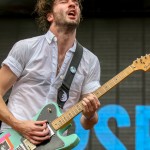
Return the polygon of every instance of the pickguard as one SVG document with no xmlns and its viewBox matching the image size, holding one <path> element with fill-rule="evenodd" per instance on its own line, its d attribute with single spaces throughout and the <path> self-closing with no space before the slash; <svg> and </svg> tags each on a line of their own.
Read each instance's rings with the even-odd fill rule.
<svg viewBox="0 0 150 150">
<path fill-rule="evenodd" d="M 54 150 L 64 147 L 64 142 L 58 137 L 57 130 L 56 132 L 52 126 L 51 127 L 51 122 L 55 119 L 57 118 L 57 111 L 55 105 L 51 104 L 49 104 L 45 106 L 40 113 L 37 119 L 38 120 L 47 120 L 49 124 L 49 125 L 53 131 L 54 133 L 54 135 L 49 139 L 51 140 L 48 140 L 39 145 L 37 145 L 36 150 Z M 23 138 L 22 140 L 24 140 Z"/>
</svg>

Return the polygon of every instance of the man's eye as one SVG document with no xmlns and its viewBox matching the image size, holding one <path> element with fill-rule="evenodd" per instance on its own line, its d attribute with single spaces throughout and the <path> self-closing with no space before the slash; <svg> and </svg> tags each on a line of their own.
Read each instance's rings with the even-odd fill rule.
<svg viewBox="0 0 150 150">
<path fill-rule="evenodd" d="M 79 4 L 78 0 L 74 0 L 74 2 L 76 5 L 80 5 Z"/>
</svg>

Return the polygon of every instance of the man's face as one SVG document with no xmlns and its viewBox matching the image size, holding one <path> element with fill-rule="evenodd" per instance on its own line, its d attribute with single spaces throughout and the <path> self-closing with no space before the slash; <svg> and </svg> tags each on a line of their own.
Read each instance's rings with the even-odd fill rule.
<svg viewBox="0 0 150 150">
<path fill-rule="evenodd" d="M 68 26 L 77 27 L 79 25 L 81 16 L 81 12 L 79 6 L 78 0 L 55 0 L 53 8 L 52 17 L 52 23 L 53 23 L 58 26 L 59 25 L 64 26 Z"/>
</svg>

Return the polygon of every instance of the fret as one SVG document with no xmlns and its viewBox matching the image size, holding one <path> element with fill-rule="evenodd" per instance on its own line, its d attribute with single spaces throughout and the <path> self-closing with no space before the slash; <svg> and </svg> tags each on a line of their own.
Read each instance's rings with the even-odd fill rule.
<svg viewBox="0 0 150 150">
<path fill-rule="evenodd" d="M 78 110 L 76 105 L 74 105 L 72 109 L 74 110 L 75 114 L 75 116 Z"/>
<path fill-rule="evenodd" d="M 68 112 L 67 112 L 71 120 L 73 117 L 73 115 L 71 111 L 70 111 Z"/>
<path fill-rule="evenodd" d="M 66 122 L 64 118 L 63 117 L 62 115 L 61 117 L 61 121 L 60 126 L 64 126 L 62 125 L 66 124 Z"/>
<path fill-rule="evenodd" d="M 77 115 L 79 111 L 77 107 L 74 107 L 75 115 Z"/>
<path fill-rule="evenodd" d="M 76 106 L 75 106 L 78 112 L 80 112 L 82 108 L 81 107 L 78 103 Z"/>
<path fill-rule="evenodd" d="M 121 81 L 122 80 L 122 76 L 120 72 L 117 76 L 118 77 L 118 81 Z"/>
<path fill-rule="evenodd" d="M 110 80 L 109 84 L 110 90 L 114 85 L 114 83 L 113 85 L 111 80 Z"/>
<path fill-rule="evenodd" d="M 69 115 L 71 114 L 67 112 L 66 114 L 67 120 L 69 120 L 73 117 Z"/>
<path fill-rule="evenodd" d="M 125 77 L 129 74 L 125 72 L 127 71 L 123 70 L 123 73 Z"/>
<path fill-rule="evenodd" d="M 116 84 L 113 79 L 112 81 L 111 79 L 110 84 L 111 88 Z"/>
<path fill-rule="evenodd" d="M 132 73 L 133 69 L 133 65 L 132 67 L 131 65 L 127 68 L 131 70 Z"/>
<path fill-rule="evenodd" d="M 98 98 L 101 94 L 101 92 L 98 90 L 94 91 L 93 94 L 95 94 Z"/>
<path fill-rule="evenodd" d="M 120 75 L 119 73 L 119 76 L 121 80 L 124 79 L 125 76 L 124 75 L 122 71 Z"/>
<path fill-rule="evenodd" d="M 62 124 L 60 117 L 56 119 L 53 121 L 53 126 L 58 127 Z"/>
<path fill-rule="evenodd" d="M 54 120 L 52 124 L 55 129 L 56 129 L 60 128 L 61 124 L 59 123 L 61 122 L 55 121 Z"/>
<path fill-rule="evenodd" d="M 63 125 L 63 120 L 61 115 L 56 121 L 55 124 L 59 125 L 59 127 L 62 123 Z"/>
<path fill-rule="evenodd" d="M 123 72 L 125 76 L 123 77 L 126 77 L 133 72 L 133 68 L 132 70 L 131 66 L 128 67 L 121 72 Z"/>
<path fill-rule="evenodd" d="M 97 97 L 101 97 L 105 92 L 101 91 L 101 89 L 99 89 L 100 91 L 96 93 L 94 92 L 93 92 Z"/>
<path fill-rule="evenodd" d="M 107 82 L 104 86 L 105 90 L 109 91 L 107 90 L 110 89 L 110 87 L 108 83 Z"/>
<path fill-rule="evenodd" d="M 67 119 L 65 116 L 65 115 L 62 115 L 62 117 L 65 124 Z"/>
<path fill-rule="evenodd" d="M 117 84 L 122 78 L 119 73 L 117 76 Z"/>
<path fill-rule="evenodd" d="M 72 116 L 75 116 L 75 113 L 73 107 L 74 109 L 74 106 L 70 109 L 71 111 Z"/>
<path fill-rule="evenodd" d="M 67 112 L 64 116 L 63 114 L 63 117 L 65 121 L 65 123 L 69 121 L 70 120 L 70 116 L 68 116 Z"/>
<path fill-rule="evenodd" d="M 58 118 L 56 122 L 58 126 L 59 124 L 59 127 L 62 123 L 63 125 L 62 118 Z"/>
<path fill-rule="evenodd" d="M 71 110 L 73 111 L 73 116 L 76 116 L 77 113 L 75 109 Z"/>
<path fill-rule="evenodd" d="M 119 78 L 115 77 L 113 79 L 115 83 L 115 86 L 118 82 L 118 79 Z"/>
<path fill-rule="evenodd" d="M 113 82 L 113 87 L 116 83 L 114 79 L 113 79 L 110 80 Z"/>
<path fill-rule="evenodd" d="M 106 88 L 105 90 L 104 86 L 101 87 L 101 92 L 104 93 L 106 92 Z"/>
<path fill-rule="evenodd" d="M 26 148 L 22 145 L 24 144 L 20 144 L 16 149 L 17 150 L 26 150 Z"/>
</svg>

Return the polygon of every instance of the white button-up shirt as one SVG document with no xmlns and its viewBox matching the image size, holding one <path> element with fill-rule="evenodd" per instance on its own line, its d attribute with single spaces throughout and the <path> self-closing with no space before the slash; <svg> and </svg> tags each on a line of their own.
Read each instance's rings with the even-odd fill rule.
<svg viewBox="0 0 150 150">
<path fill-rule="evenodd" d="M 41 107 L 45 105 L 50 102 L 57 102 L 57 90 L 61 85 L 66 73 L 76 48 L 76 40 L 74 43 L 73 47 L 68 50 L 67 52 L 59 74 L 57 75 L 58 52 L 57 43 L 57 39 L 52 32 L 48 31 L 45 35 L 35 37 L 27 39 L 22 40 L 16 43 L 11 50 L 7 58 L 3 61 L 2 65 L 7 65 L 13 72 L 18 78 L 17 82 L 13 85 L 12 91 L 9 98 L 8 108 L 16 118 L 21 120 L 32 119 Z M 99 81 L 100 77 L 100 67 L 98 59 L 95 55 L 85 48 L 83 48 L 83 56 L 80 63 L 77 71 L 70 88 L 69 98 L 64 106 L 64 112 L 79 101 L 81 95 L 84 94 L 95 91 L 100 85 Z M 7 128 L 8 126 L 3 123 L 2 128 Z"/>
</svg>

